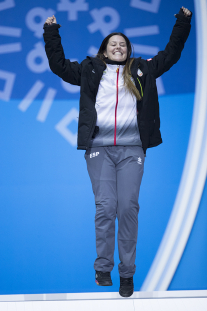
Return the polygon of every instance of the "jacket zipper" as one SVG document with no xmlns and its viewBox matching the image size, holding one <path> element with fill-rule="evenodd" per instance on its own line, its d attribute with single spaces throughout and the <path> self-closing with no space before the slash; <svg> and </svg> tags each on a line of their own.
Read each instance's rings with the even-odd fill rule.
<svg viewBox="0 0 207 311">
<path fill-rule="evenodd" d="M 119 70 L 119 65 L 116 71 L 117 73 L 116 91 L 116 99 L 115 114 L 115 123 L 114 138 L 114 145 L 116 145 L 116 135 L 117 119 L 117 115 L 118 99 L 118 86 Z"/>
</svg>

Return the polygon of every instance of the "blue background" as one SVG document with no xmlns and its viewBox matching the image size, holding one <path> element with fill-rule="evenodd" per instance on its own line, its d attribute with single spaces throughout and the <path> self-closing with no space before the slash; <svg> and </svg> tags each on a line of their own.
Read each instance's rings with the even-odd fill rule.
<svg viewBox="0 0 207 311">
<path fill-rule="evenodd" d="M 70 93 L 64 90 L 58 77 L 47 70 L 41 73 L 34 73 L 27 67 L 26 58 L 36 43 L 43 42 L 42 38 L 37 38 L 24 22 L 28 12 L 35 7 L 51 8 L 55 11 L 58 22 L 62 25 L 60 30 L 66 58 L 75 58 L 80 61 L 84 59 L 90 46 L 99 47 L 103 38 L 101 32 L 90 33 L 87 26 L 94 21 L 89 12 L 95 8 L 100 9 L 107 6 L 112 7 L 119 13 L 121 21 L 119 27 L 113 30 L 123 32 L 127 28 L 158 25 L 160 34 L 130 39 L 132 43 L 158 46 L 162 50 L 167 43 L 175 20 L 174 15 L 182 5 L 194 12 L 193 0 L 167 2 L 162 0 L 157 13 L 148 12 L 130 7 L 130 1 L 96 1 L 88 0 L 89 7 L 88 11 L 78 12 L 78 21 L 68 21 L 66 12 L 57 11 L 58 1 L 17 1 L 15 7 L 0 12 L 2 26 L 22 28 L 22 35 L 18 38 L 1 35 L 1 44 L 21 42 L 22 51 L 14 53 L 2 54 L 0 70 L 16 73 L 16 77 L 9 101 L 0 100 L 0 161 L 1 165 L 0 188 L 0 294 L 117 291 L 119 286 L 117 244 L 115 251 L 115 265 L 112 275 L 114 286 L 109 288 L 97 287 L 94 281 L 93 261 L 96 257 L 94 223 L 95 207 L 91 184 L 87 172 L 83 151 L 78 151 L 55 129 L 55 125 L 73 108 L 78 109 L 79 93 Z M 188 145 L 193 110 L 195 86 L 196 51 L 195 22 L 193 14 L 192 30 L 180 60 L 173 68 L 162 76 L 165 93 L 160 98 L 161 130 L 164 144 L 148 150 L 140 196 L 139 228 L 136 263 L 137 271 L 134 278 L 136 291 L 140 289 L 152 263 L 166 228 L 172 209 L 179 185 Z M 207 185 L 205 185 L 197 216 L 186 247 L 176 272 L 168 290 L 207 289 L 207 231 L 206 227 L 207 215 Z M 36 118 L 48 88 L 56 89 L 57 93 L 45 122 L 38 122 Z M 46 85 L 24 113 L 17 108 L 19 104 L 38 79 Z M 77 124 L 74 120 L 67 128 L 74 134 L 77 130 Z M 4 89 L 4 81 L 0 78 L 0 90 Z M 154 55 L 140 55 L 145 59 Z"/>
</svg>

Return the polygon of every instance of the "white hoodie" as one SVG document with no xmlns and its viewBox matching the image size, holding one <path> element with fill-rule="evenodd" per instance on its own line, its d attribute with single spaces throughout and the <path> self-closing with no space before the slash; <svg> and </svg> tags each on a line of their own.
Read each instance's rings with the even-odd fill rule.
<svg viewBox="0 0 207 311">
<path fill-rule="evenodd" d="M 97 120 L 96 124 L 99 128 L 99 132 L 91 142 L 90 147 L 100 146 L 123 145 L 137 145 L 141 146 L 141 142 L 139 132 L 137 121 L 137 112 L 136 97 L 130 94 L 124 85 L 123 74 L 122 76 L 124 65 L 115 65 L 107 64 L 107 68 L 103 73 L 96 98 L 96 102 L 95 106 L 97 113 Z"/>
</svg>

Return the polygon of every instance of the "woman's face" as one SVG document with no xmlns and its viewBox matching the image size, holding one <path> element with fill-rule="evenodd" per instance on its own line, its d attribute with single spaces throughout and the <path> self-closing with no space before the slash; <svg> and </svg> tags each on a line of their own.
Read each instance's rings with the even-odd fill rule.
<svg viewBox="0 0 207 311">
<path fill-rule="evenodd" d="M 104 52 L 104 56 L 109 58 L 110 60 L 119 61 L 125 61 L 127 57 L 127 47 L 125 39 L 121 36 L 119 35 L 115 35 L 111 37 L 110 37 L 109 41 L 107 45 L 106 51 Z"/>
</svg>

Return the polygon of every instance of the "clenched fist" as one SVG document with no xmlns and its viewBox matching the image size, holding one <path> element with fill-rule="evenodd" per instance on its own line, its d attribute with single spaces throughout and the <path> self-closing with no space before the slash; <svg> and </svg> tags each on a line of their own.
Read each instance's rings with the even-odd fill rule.
<svg viewBox="0 0 207 311">
<path fill-rule="evenodd" d="M 182 9 L 185 16 L 187 17 L 191 16 L 191 11 L 186 8 L 182 6 Z"/>
<path fill-rule="evenodd" d="M 45 22 L 46 24 L 51 25 L 53 23 L 57 24 L 55 23 L 57 23 L 55 16 L 53 15 L 52 17 L 48 17 Z"/>
</svg>

